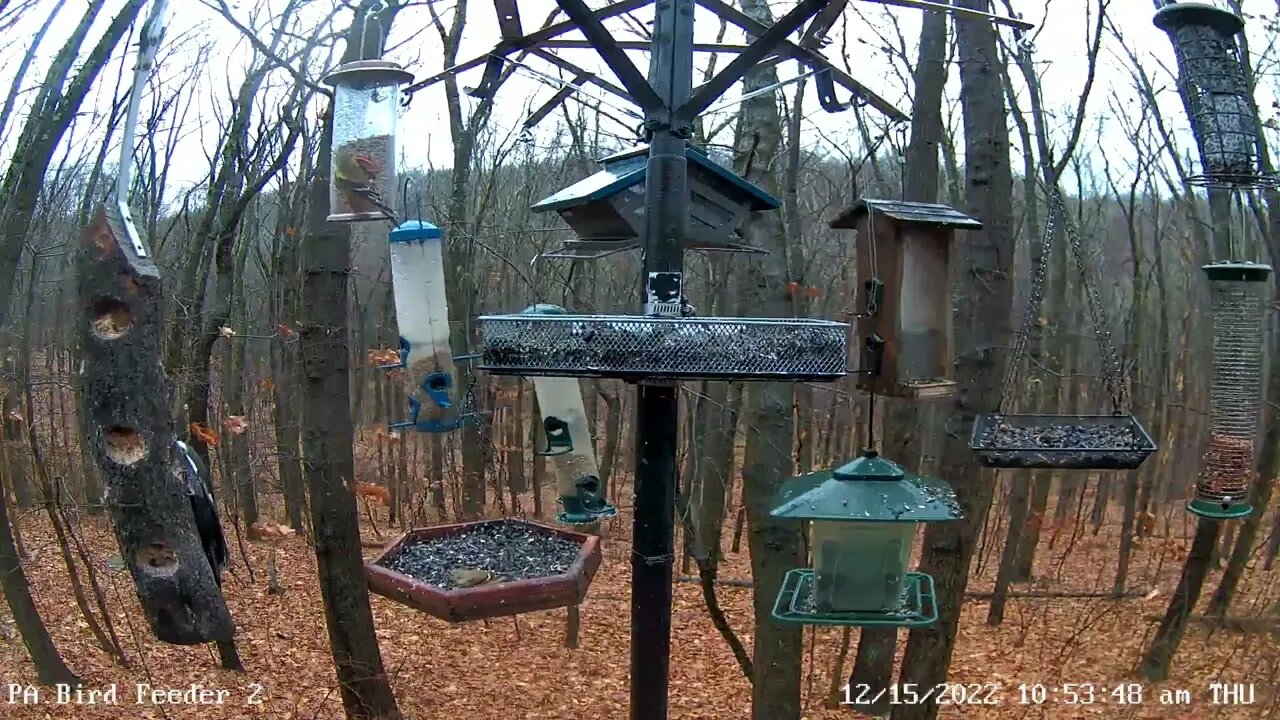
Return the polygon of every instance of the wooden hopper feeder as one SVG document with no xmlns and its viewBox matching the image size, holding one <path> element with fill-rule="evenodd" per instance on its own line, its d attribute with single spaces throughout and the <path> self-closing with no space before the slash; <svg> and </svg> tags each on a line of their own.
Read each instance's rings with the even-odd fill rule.
<svg viewBox="0 0 1280 720">
<path fill-rule="evenodd" d="M 950 247 L 955 229 L 980 229 L 983 223 L 941 204 L 862 199 L 829 223 L 831 228 L 856 230 L 857 272 L 861 283 L 856 302 L 857 330 L 868 348 L 880 344 L 880 362 L 877 370 L 864 354 L 858 381 L 858 388 L 883 395 L 921 400 L 948 397 L 953 394 L 950 277 Z"/>
<path fill-rule="evenodd" d="M 570 606 L 580 604 L 602 559 L 599 537 L 537 523 L 511 519 L 500 519 L 413 529 L 396 540 L 365 566 L 366 579 L 372 592 L 441 619 L 454 623 Z M 448 568 L 448 572 L 488 573 L 488 577 L 467 587 L 461 587 L 457 581 L 432 584 L 393 569 L 402 553 L 416 546 L 427 547 L 471 534 L 506 529 L 523 530 L 528 536 L 553 541 L 568 541 L 577 546 L 576 555 L 571 555 L 563 572 L 544 576 L 505 578 L 502 568 L 484 567 L 501 563 L 494 558 L 471 557 L 464 564 L 466 569 Z"/>
</svg>

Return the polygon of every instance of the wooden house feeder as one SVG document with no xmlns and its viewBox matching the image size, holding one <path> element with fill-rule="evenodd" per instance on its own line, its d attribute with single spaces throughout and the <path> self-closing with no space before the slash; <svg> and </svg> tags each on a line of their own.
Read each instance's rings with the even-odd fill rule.
<svg viewBox="0 0 1280 720">
<path fill-rule="evenodd" d="M 602 559 L 599 537 L 527 521 L 502 519 L 420 528 L 404 534 L 364 567 L 370 591 L 444 620 L 454 623 L 570 606 L 580 604 Z"/>
<path fill-rule="evenodd" d="M 401 86 L 413 80 L 413 75 L 395 63 L 383 60 L 363 60 L 343 64 L 324 78 L 324 82 L 334 88 L 332 109 L 333 123 L 329 221 L 351 222 L 389 219 L 397 188 L 396 135 Z"/>
<path fill-rule="evenodd" d="M 577 239 L 568 241 L 561 253 L 548 253 L 548 257 L 594 258 L 637 247 L 644 232 L 648 146 L 641 146 L 600 159 L 603 170 L 536 203 L 531 209 L 536 212 L 556 211 L 577 235 Z M 743 243 L 737 232 L 750 213 L 780 208 L 781 202 L 763 190 L 713 161 L 699 149 L 687 145 L 686 152 L 690 193 L 689 227 L 686 249 L 759 253 L 764 252 Z"/>
<path fill-rule="evenodd" d="M 981 229 L 982 223 L 949 207 L 938 204 L 869 199 L 862 199 L 829 223 L 831 228 L 856 230 L 857 273 L 861 283 L 856 301 L 857 331 L 865 346 L 857 385 L 862 389 L 884 395 L 922 400 L 949 397 L 955 391 L 952 376 L 952 334 L 950 284 L 950 248 L 955 229 Z"/>
<path fill-rule="evenodd" d="M 776 518 L 810 521 L 814 567 L 789 570 L 775 604 L 773 616 L 780 621 L 807 624 L 863 626 L 927 626 L 938 619 L 931 576 L 907 571 L 914 538 L 919 523 L 956 520 L 963 516 L 953 490 L 947 484 L 914 475 L 870 450 L 863 456 L 839 468 L 795 477 L 784 485 L 771 515 Z"/>
</svg>

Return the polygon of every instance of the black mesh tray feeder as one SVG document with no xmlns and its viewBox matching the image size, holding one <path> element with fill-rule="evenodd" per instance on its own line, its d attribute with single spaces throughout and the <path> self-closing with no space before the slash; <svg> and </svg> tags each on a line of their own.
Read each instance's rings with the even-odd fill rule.
<svg viewBox="0 0 1280 720">
<path fill-rule="evenodd" d="M 932 624 L 938 617 L 933 580 L 928 574 L 907 571 L 914 539 L 919 523 L 956 520 L 963 516 L 953 490 L 945 483 L 916 476 L 872 451 L 839 468 L 795 477 L 784 484 L 771 515 L 777 519 L 810 520 L 815 567 L 789 570 L 774 604 L 773 617 L 782 622 L 818 625 L 918 627 Z"/>
<path fill-rule="evenodd" d="M 846 335 L 849 325 L 833 321 L 802 319 L 707 318 L 553 314 L 543 313 L 534 306 L 519 314 L 479 316 L 483 347 L 481 369 L 495 375 L 593 377 L 639 380 L 651 378 L 832 381 L 847 375 Z"/>
<path fill-rule="evenodd" d="M 1210 284 L 1213 330 L 1213 380 L 1210 391 L 1211 427 L 1193 500 L 1187 505 L 1190 512 L 1216 520 L 1243 517 L 1253 512 L 1248 499 L 1250 484 L 1256 476 L 1255 462 L 1264 374 L 1263 322 L 1270 288 L 1269 280 L 1272 270 L 1269 266 L 1250 263 L 1225 262 L 1203 266 Z"/>
<path fill-rule="evenodd" d="M 981 415 L 975 420 L 970 446 L 984 466 L 996 468 L 1039 469 L 1101 469 L 1119 470 L 1136 469 L 1158 447 L 1136 418 L 1129 415 L 1006 415 L 997 413 Z"/>
<path fill-rule="evenodd" d="M 1243 188 L 1276 187 L 1276 176 L 1262 172 L 1258 151 L 1258 118 L 1235 36 L 1244 30 L 1244 21 L 1232 12 L 1203 2 L 1176 2 L 1158 10 L 1153 19 L 1155 25 L 1167 33 L 1174 48 L 1177 62 L 1179 91 L 1201 156 L 1201 172 L 1184 179 L 1188 184 Z"/>
</svg>

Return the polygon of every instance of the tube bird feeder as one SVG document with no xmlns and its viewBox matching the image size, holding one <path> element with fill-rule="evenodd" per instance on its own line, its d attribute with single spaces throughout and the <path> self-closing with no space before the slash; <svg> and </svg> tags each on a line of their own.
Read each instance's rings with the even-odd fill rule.
<svg viewBox="0 0 1280 720">
<path fill-rule="evenodd" d="M 333 125 L 329 222 L 352 222 L 394 219 L 393 204 L 397 187 L 396 152 L 396 134 L 401 86 L 413 80 L 413 75 L 395 63 L 383 60 L 363 60 L 343 64 L 324 78 L 324 82 L 335 88 L 331 111 Z"/>
<path fill-rule="evenodd" d="M 451 347 L 444 273 L 443 238 L 439 228 L 423 220 L 405 221 L 389 234 L 390 256 L 394 300 L 400 335 L 401 362 L 389 367 L 404 367 L 409 386 L 410 419 L 391 427 L 409 427 L 425 432 L 443 432 L 457 428 L 461 420 L 453 398 L 455 369 Z"/>
<path fill-rule="evenodd" d="M 1189 184 L 1235 187 L 1274 186 L 1275 179 L 1262 172 L 1258 152 L 1258 117 L 1235 36 L 1244 30 L 1244 21 L 1233 12 L 1202 2 L 1175 2 L 1158 10 L 1153 19 L 1155 25 L 1168 34 L 1176 54 L 1179 89 L 1201 156 L 1201 173 L 1185 179 Z"/>
<path fill-rule="evenodd" d="M 1193 500 L 1188 507 L 1191 512 L 1204 517 L 1219 519 L 1243 517 L 1253 512 L 1248 497 L 1250 484 L 1255 475 L 1255 448 L 1258 435 L 1265 357 L 1262 337 L 1271 270 L 1269 266 L 1252 263 L 1226 262 L 1203 266 L 1210 283 L 1213 318 L 1213 381 L 1210 392 L 1211 410 L 1211 430 Z"/>
<path fill-rule="evenodd" d="M 616 515 L 616 508 L 604 498 L 579 380 L 574 377 L 539 376 L 532 379 L 542 419 L 547 446 L 539 453 L 550 458 L 555 474 L 562 510 L 558 517 L 559 522 L 571 525 L 585 525 Z M 554 305 L 540 304 L 527 308 L 524 313 L 535 314 L 565 315 L 565 310 Z"/>
<path fill-rule="evenodd" d="M 907 571 L 918 523 L 956 520 L 963 516 L 953 491 L 948 484 L 914 475 L 870 450 L 863 456 L 839 468 L 795 477 L 784 485 L 771 515 L 776 518 L 811 521 L 811 541 L 815 567 L 789 570 L 774 605 L 773 617 L 781 621 L 805 624 L 860 626 L 928 626 L 938 619 L 932 579 L 928 574 Z"/>
</svg>

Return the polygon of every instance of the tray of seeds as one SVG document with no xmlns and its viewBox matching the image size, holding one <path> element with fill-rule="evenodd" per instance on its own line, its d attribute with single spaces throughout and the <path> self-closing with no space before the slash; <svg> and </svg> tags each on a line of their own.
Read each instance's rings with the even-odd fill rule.
<svg viewBox="0 0 1280 720">
<path fill-rule="evenodd" d="M 523 520 L 502 519 L 411 529 L 364 566 L 369 586 L 374 593 L 448 621 L 459 622 L 569 606 L 581 603 L 601 560 L 599 537 Z"/>
<path fill-rule="evenodd" d="M 975 419 L 970 446 L 984 466 L 998 468 L 1039 469 L 1082 469 L 1115 470 L 1136 469 L 1158 447 L 1136 418 L 1128 415 L 1020 415 L 982 414 Z"/>
<path fill-rule="evenodd" d="M 846 338 L 849 325 L 833 321 L 802 319 L 709 318 L 671 318 L 616 315 L 541 315 L 521 314 L 478 317 L 483 341 L 483 359 L 480 368 L 494 375 L 688 379 L 835 380 L 847 374 Z"/>
</svg>

